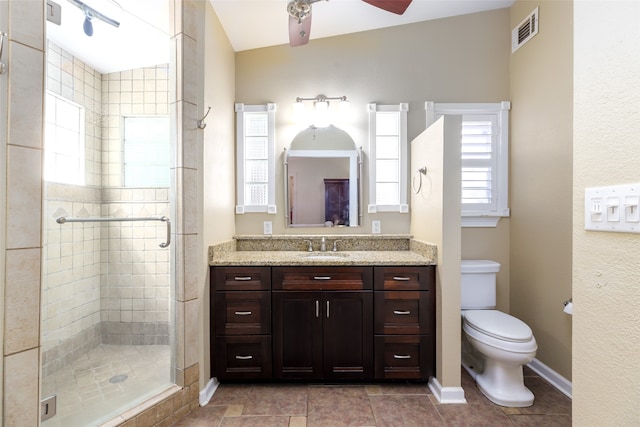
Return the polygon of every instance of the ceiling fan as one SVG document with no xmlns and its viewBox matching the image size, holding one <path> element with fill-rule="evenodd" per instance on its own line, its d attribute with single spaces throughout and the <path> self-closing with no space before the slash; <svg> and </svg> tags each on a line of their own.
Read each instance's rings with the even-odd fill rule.
<svg viewBox="0 0 640 427">
<path fill-rule="evenodd" d="M 308 43 L 310 37 L 312 4 L 322 0 L 293 0 L 288 3 L 287 8 L 289 16 L 289 34 L 290 46 L 295 47 Z M 386 11 L 402 15 L 413 0 L 362 0 L 365 2 Z"/>
</svg>

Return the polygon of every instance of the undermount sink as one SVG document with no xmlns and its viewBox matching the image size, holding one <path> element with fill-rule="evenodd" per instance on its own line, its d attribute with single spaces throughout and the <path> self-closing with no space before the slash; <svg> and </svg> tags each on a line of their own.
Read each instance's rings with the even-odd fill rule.
<svg viewBox="0 0 640 427">
<path fill-rule="evenodd" d="M 306 258 L 318 260 L 336 260 L 343 259 L 349 255 L 345 253 L 326 253 L 318 252 L 320 253 L 315 253 L 311 252 L 313 253 L 306 253 L 301 255 L 302 258 Z"/>
</svg>

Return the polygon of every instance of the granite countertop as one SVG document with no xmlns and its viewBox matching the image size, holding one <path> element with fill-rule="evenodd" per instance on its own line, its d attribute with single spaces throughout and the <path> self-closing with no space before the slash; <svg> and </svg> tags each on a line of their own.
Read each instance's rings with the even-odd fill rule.
<svg viewBox="0 0 640 427">
<path fill-rule="evenodd" d="M 415 252 L 408 250 L 404 251 L 354 251 L 332 252 L 276 251 L 236 251 L 222 253 L 210 260 L 210 266 L 228 266 L 232 265 L 243 266 L 307 266 L 328 265 L 337 266 L 400 265 L 405 266 L 416 265 L 435 265 L 435 260 L 421 255 Z"/>
<path fill-rule="evenodd" d="M 341 235 L 332 236 L 302 235 L 298 236 L 236 236 L 233 240 L 217 244 L 209 247 L 209 265 L 214 266 L 312 266 L 316 265 L 335 266 L 407 266 L 436 265 L 437 251 L 435 245 L 415 240 L 409 235 Z M 330 249 L 337 239 L 339 251 L 335 252 L 331 251 L 321 252 L 319 248 L 322 237 L 327 239 L 327 249 Z M 312 242 L 313 252 L 306 251 L 309 242 Z"/>
</svg>

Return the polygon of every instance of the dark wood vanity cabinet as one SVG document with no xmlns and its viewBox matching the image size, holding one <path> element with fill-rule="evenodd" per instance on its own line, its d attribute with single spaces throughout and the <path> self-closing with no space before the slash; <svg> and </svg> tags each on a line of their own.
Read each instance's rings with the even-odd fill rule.
<svg viewBox="0 0 640 427">
<path fill-rule="evenodd" d="M 373 375 L 373 361 L 371 355 L 373 340 L 373 318 L 372 267 L 273 267 L 273 327 L 274 377 L 281 379 L 371 379 Z"/>
<path fill-rule="evenodd" d="M 213 336 L 211 346 L 211 354 L 213 359 L 212 370 L 219 379 L 269 379 L 272 373 L 271 328 L 271 273 L 269 267 L 211 267 L 211 316 Z"/>
<path fill-rule="evenodd" d="M 400 379 L 427 380 L 435 372 L 435 267 L 304 266 L 294 267 L 269 267 L 212 267 L 211 318 L 212 324 L 212 375 L 219 379 L 344 380 Z"/>
<path fill-rule="evenodd" d="M 435 374 L 435 266 L 425 266 L 423 267 L 374 267 L 375 345 L 375 379 L 413 379 L 426 380 Z"/>
</svg>

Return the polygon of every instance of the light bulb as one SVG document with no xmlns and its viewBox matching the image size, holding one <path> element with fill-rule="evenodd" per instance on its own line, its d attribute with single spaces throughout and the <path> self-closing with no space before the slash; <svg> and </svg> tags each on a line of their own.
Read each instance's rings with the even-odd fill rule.
<svg viewBox="0 0 640 427">
<path fill-rule="evenodd" d="M 315 101 L 314 104 L 315 110 L 319 112 L 324 112 L 328 110 L 329 105 L 328 101 Z"/>
</svg>

